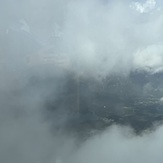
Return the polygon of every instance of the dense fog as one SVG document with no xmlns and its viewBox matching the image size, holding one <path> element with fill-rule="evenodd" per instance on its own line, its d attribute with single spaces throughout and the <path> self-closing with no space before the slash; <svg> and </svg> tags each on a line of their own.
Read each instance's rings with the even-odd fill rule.
<svg viewBox="0 0 163 163">
<path fill-rule="evenodd" d="M 64 163 L 137 163 L 162 163 L 163 159 L 162 150 L 163 152 L 163 129 L 162 125 L 163 115 L 163 35 L 163 2 L 160 0 L 126 0 L 124 1 L 118 0 L 23 0 L 0 0 L 0 163 Z"/>
</svg>

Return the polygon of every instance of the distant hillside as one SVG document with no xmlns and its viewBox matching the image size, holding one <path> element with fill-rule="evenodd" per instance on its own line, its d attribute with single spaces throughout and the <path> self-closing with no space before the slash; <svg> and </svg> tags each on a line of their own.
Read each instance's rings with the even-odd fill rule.
<svg viewBox="0 0 163 163">
<path fill-rule="evenodd" d="M 54 87 L 54 90 L 47 98 L 46 102 L 44 104 L 44 112 L 46 116 L 47 114 L 47 119 L 51 121 L 53 125 L 52 126 L 60 130 L 64 129 L 68 129 L 70 131 L 83 131 L 100 130 L 109 126 L 114 123 L 124 125 L 128 125 L 134 128 L 136 132 L 140 132 L 144 130 L 149 129 L 156 123 L 162 123 L 163 115 L 163 103 L 161 99 L 163 95 L 163 73 L 161 72 L 154 73 L 150 71 L 142 70 L 137 70 L 131 72 L 128 76 L 118 75 L 111 75 L 101 80 L 98 80 L 92 77 L 79 76 L 75 74 L 68 71 L 58 75 L 58 73 L 54 74 L 50 78 L 42 79 L 35 80 L 33 87 L 40 85 L 39 87 L 51 87 L 52 91 Z M 53 124 L 53 119 L 57 120 L 58 123 Z"/>
</svg>

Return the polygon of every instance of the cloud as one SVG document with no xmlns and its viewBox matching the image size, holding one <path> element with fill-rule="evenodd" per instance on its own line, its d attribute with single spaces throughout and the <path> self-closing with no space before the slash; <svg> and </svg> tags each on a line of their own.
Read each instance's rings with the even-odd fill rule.
<svg viewBox="0 0 163 163">
<path fill-rule="evenodd" d="M 142 136 L 135 136 L 129 128 L 122 127 L 118 126 L 113 126 L 107 130 L 103 133 L 99 135 L 95 136 L 89 140 L 85 142 L 77 152 L 70 162 L 77 163 L 85 163 L 83 162 L 96 163 L 101 162 L 105 163 L 109 162 L 113 163 L 114 162 L 119 163 L 124 162 L 128 163 L 131 162 L 135 163 L 140 162 L 140 163 L 147 162 L 152 163 L 156 162 L 157 163 L 161 163 L 163 159 L 163 157 L 161 153 L 163 147 L 162 146 L 162 137 L 163 131 L 162 127 L 158 128 L 155 132 L 143 134 Z"/>
<path fill-rule="evenodd" d="M 143 3 L 139 2 L 134 2 L 132 6 L 134 8 L 139 12 L 141 13 L 145 13 L 149 12 L 154 9 L 156 5 L 156 1 L 154 0 L 145 0 L 147 1 Z"/>
<path fill-rule="evenodd" d="M 11 32 L 13 30 L 30 32 L 30 37 L 42 46 L 39 52 L 31 53 L 29 51 L 28 56 L 32 61 L 35 60 L 38 64 L 41 57 L 47 55 L 44 49 L 54 49 L 51 53 L 55 56 L 58 55 L 66 57 L 70 62 L 75 71 L 78 71 L 90 74 L 94 74 L 96 76 L 100 75 L 104 76 L 113 72 L 123 72 L 127 73 L 134 68 L 135 58 L 135 53 L 141 49 L 145 49 L 150 46 L 157 46 L 158 44 L 162 44 L 162 27 L 163 21 L 162 17 L 163 15 L 160 4 L 160 10 L 157 10 L 156 1 L 150 0 L 143 3 L 139 2 L 126 1 L 124 2 L 118 0 L 114 1 L 101 1 L 97 0 L 85 1 L 76 1 L 72 0 L 68 2 L 63 0 L 47 1 L 39 1 L 39 3 L 31 1 L 24 1 L 19 4 L 19 9 L 14 13 L 16 7 L 12 8 L 9 2 L 4 2 L 8 9 L 4 13 L 3 20 L 0 24 L 4 26 L 5 31 Z M 139 10 L 140 7 L 143 13 L 152 10 L 152 14 L 149 13 L 145 14 L 137 14 L 134 9 Z M 28 57 L 20 54 L 19 59 L 27 58 Z M 14 12 L 13 17 L 8 16 Z M 11 41 L 15 36 L 10 36 Z M 42 56 L 37 54 L 43 52 Z M 15 42 L 20 44 L 18 39 Z M 27 48 L 31 50 L 31 47 Z M 15 4 L 19 2 L 16 1 Z"/>
<path fill-rule="evenodd" d="M 142 50 L 139 50 L 135 55 L 135 60 L 134 58 L 135 64 L 138 67 L 142 67 L 144 66 L 153 68 L 157 68 L 162 66 L 163 58 L 163 46 L 161 45 L 152 45 L 150 46 L 149 46 L 146 48 Z"/>
<path fill-rule="evenodd" d="M 45 103 L 50 99 L 55 100 L 59 97 L 58 90 L 62 90 L 66 81 L 66 77 L 72 72 L 78 76 L 83 75 L 91 77 L 103 78 L 107 75 L 117 73 L 126 74 L 138 67 L 144 67 L 149 66 L 157 70 L 159 70 L 163 62 L 163 13 L 160 5 L 160 10 L 156 10 L 156 1 L 146 1 L 145 3 L 115 0 L 108 1 L 92 0 L 53 0 L 55 1 L 47 0 L 36 1 L 30 0 L 16 1 L 8 0 L 0 0 L 0 7 L 2 14 L 0 14 L 0 105 L 0 162 L 6 163 L 10 162 L 17 163 L 22 162 L 24 163 L 29 162 L 33 163 L 42 162 L 60 162 L 62 161 L 74 163 L 88 162 L 92 163 L 101 162 L 140 162 L 158 163 L 162 162 L 162 127 L 158 128 L 155 132 L 148 134 L 144 134 L 142 137 L 134 135 L 130 129 L 115 126 L 99 135 L 92 137 L 84 143 L 74 137 L 51 128 L 51 123 L 56 124 L 65 120 L 68 112 L 63 114 L 63 120 L 57 115 L 48 115 L 42 110 L 46 108 Z M 53 122 L 46 120 L 47 116 L 54 116 Z M 140 14 L 134 10 L 136 10 L 147 14 Z M 54 109 L 61 109 L 62 114 L 62 107 L 67 107 L 63 105 L 59 108 Z M 135 9 L 131 8 L 131 3 Z"/>
<path fill-rule="evenodd" d="M 71 59 L 72 63 L 75 63 L 74 67 L 80 67 L 80 71 L 91 72 L 91 73 L 95 72 L 99 73 L 99 71 L 105 74 L 121 71 L 128 72 L 136 65 L 132 64 L 136 62 L 135 53 L 140 49 L 146 49 L 147 46 L 156 46 L 157 50 L 157 44 L 162 44 L 161 32 L 162 30 L 162 11 L 155 11 L 152 16 L 151 14 L 143 15 L 136 14 L 129 6 L 129 2 L 114 1 L 104 5 L 98 1 L 78 1 L 76 2 L 72 1 L 72 4 L 70 3 L 67 10 L 66 20 L 64 23 L 62 31 L 63 31 L 63 42 L 61 43 L 65 48 L 67 54 Z M 155 1 L 147 1 L 144 5 L 143 3 L 144 10 L 153 9 L 154 11 Z M 154 57 L 147 58 L 152 62 Z M 81 62 L 74 62 L 78 60 Z M 146 66 L 146 63 L 143 64 Z"/>
</svg>

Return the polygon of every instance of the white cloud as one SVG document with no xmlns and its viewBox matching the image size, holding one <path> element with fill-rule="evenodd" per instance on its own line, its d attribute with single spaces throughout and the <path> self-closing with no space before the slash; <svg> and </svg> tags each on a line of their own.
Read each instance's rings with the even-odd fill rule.
<svg viewBox="0 0 163 163">
<path fill-rule="evenodd" d="M 134 56 L 134 63 L 136 67 L 149 67 L 157 69 L 158 67 L 162 66 L 163 58 L 163 45 L 152 45 L 150 46 L 149 46 L 143 49 L 138 51 Z"/>
<path fill-rule="evenodd" d="M 148 0 L 144 3 L 138 2 L 134 2 L 132 5 L 132 7 L 136 9 L 138 12 L 142 13 L 146 13 L 154 9 L 156 4 L 156 1 L 154 0 Z"/>
<path fill-rule="evenodd" d="M 105 163 L 138 163 L 142 163 L 146 162 L 151 163 L 160 163 L 163 161 L 163 157 L 162 152 L 163 148 L 162 144 L 163 142 L 162 138 L 163 134 L 163 127 L 158 128 L 154 133 L 147 133 L 140 136 L 135 136 L 129 128 L 126 128 L 117 126 L 113 126 L 111 129 L 107 130 L 103 133 L 100 135 L 98 135 L 85 142 L 82 146 L 76 153 L 70 161 L 72 163 L 100 163 L 98 162 Z"/>
</svg>

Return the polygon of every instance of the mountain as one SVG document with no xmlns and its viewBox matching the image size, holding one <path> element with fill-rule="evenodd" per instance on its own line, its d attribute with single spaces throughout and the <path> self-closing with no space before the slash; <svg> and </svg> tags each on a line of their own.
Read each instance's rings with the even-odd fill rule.
<svg viewBox="0 0 163 163">
<path fill-rule="evenodd" d="M 127 125 L 132 127 L 136 133 L 140 133 L 145 130 L 153 128 L 156 123 L 162 123 L 163 117 L 163 105 L 162 101 L 163 91 L 163 72 L 161 71 L 156 73 L 142 69 L 138 69 L 131 72 L 128 76 L 118 75 L 110 75 L 101 80 L 96 79 L 91 77 L 79 76 L 73 73 L 66 73 L 61 77 L 58 76 L 58 80 L 54 77 L 57 82 L 53 81 L 52 83 L 58 85 L 57 93 L 58 94 L 50 95 L 49 99 L 45 103 L 44 107 L 46 111 L 48 119 L 52 119 L 50 120 L 57 119 L 62 123 L 54 124 L 54 127 L 61 129 L 63 128 L 69 131 L 76 131 L 79 133 L 83 132 L 86 133 L 94 130 L 99 131 L 113 124 Z M 58 84 L 57 80 L 58 81 L 63 81 Z"/>
</svg>

